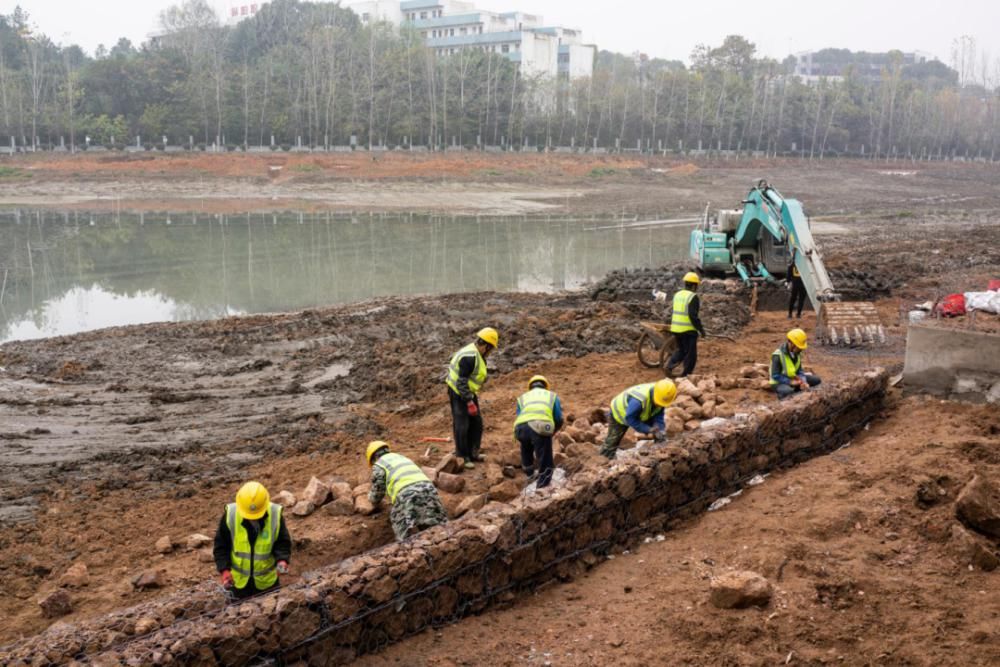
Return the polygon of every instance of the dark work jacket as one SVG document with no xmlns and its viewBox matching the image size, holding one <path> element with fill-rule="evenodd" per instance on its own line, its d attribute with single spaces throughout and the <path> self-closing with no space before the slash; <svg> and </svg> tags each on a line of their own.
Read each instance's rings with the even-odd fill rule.
<svg viewBox="0 0 1000 667">
<path fill-rule="evenodd" d="M 692 324 L 698 333 L 704 336 L 705 334 L 703 326 L 699 316 L 700 306 L 700 299 L 696 293 L 688 304 L 688 315 Z"/>
</svg>

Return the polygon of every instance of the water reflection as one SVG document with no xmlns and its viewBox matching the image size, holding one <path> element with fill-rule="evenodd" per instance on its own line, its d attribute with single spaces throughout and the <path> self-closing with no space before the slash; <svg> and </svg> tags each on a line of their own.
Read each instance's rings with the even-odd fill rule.
<svg viewBox="0 0 1000 667">
<path fill-rule="evenodd" d="M 236 313 L 271 312 L 362 300 L 373 296 L 482 290 L 548 291 L 581 286 L 615 268 L 656 265 L 682 258 L 686 252 L 687 228 L 607 228 L 609 221 L 540 217 L 454 217 L 406 215 L 268 214 L 221 215 L 167 214 L 120 215 L 16 210 L 0 212 L 0 341 L 65 334 L 107 326 L 165 320 L 208 319 Z"/>
</svg>

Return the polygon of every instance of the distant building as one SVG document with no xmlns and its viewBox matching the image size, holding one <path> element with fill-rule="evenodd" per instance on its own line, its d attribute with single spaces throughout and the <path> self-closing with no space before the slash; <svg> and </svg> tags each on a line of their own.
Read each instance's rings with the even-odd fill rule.
<svg viewBox="0 0 1000 667">
<path fill-rule="evenodd" d="M 592 75 L 596 49 L 594 45 L 583 44 L 580 30 L 544 25 L 542 16 L 516 12 L 495 13 L 476 9 L 472 3 L 459 0 L 367 0 L 348 5 L 367 24 L 376 21 L 385 21 L 417 30 L 428 46 L 440 55 L 451 55 L 470 48 L 500 54 L 519 65 L 524 74 L 539 74 L 571 78 L 586 77 Z"/>
<path fill-rule="evenodd" d="M 233 25 L 256 14 L 266 2 L 266 0 L 216 0 L 212 4 L 223 25 Z"/>
<path fill-rule="evenodd" d="M 852 67 L 862 77 L 876 79 L 881 76 L 882 69 L 892 63 L 892 53 L 851 52 L 845 49 L 824 49 L 817 51 L 805 51 L 794 54 L 795 62 L 794 74 L 807 83 L 813 83 L 821 79 L 836 81 L 842 80 L 847 70 Z M 933 55 L 925 52 L 917 51 L 902 54 L 902 65 L 911 65 L 936 60 Z"/>
</svg>

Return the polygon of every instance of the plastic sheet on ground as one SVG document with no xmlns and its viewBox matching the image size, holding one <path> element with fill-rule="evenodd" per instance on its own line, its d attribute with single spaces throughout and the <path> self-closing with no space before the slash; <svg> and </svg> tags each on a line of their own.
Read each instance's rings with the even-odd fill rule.
<svg viewBox="0 0 1000 667">
<path fill-rule="evenodd" d="M 979 310 L 993 313 L 1000 314 L 1000 292 L 991 291 L 985 292 L 966 292 L 964 295 L 967 310 Z"/>
<path fill-rule="evenodd" d="M 559 488 L 566 485 L 567 479 L 566 471 L 562 468 L 558 467 L 554 469 L 550 485 L 545 488 Z M 522 490 L 522 495 L 531 496 L 535 494 L 537 490 L 537 478 Z"/>
</svg>

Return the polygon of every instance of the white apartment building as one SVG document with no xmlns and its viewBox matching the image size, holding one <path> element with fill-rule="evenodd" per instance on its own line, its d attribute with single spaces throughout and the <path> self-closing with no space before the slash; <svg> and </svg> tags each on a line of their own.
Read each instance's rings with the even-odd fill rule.
<svg viewBox="0 0 1000 667">
<path fill-rule="evenodd" d="M 397 25 L 404 25 L 418 31 L 428 46 L 443 55 L 450 55 L 469 48 L 498 53 L 518 64 L 524 74 L 558 76 L 570 78 L 586 77 L 592 75 L 597 46 L 582 43 L 581 31 L 555 26 L 545 26 L 541 16 L 517 12 L 496 13 L 477 9 L 472 3 L 458 0 L 367 0 L 349 5 L 366 25 L 373 21 L 387 21 Z"/>
</svg>

